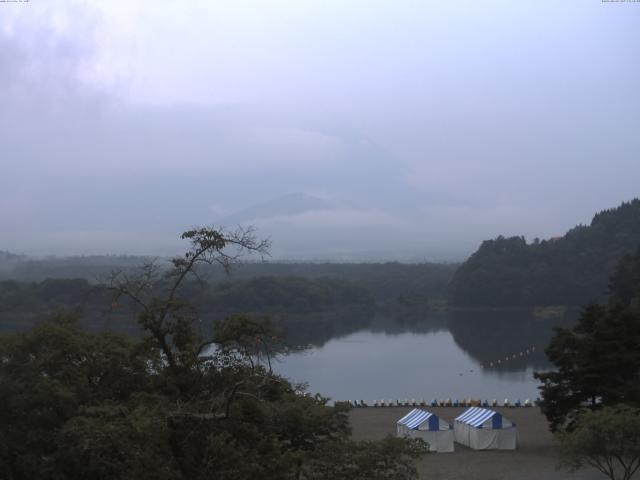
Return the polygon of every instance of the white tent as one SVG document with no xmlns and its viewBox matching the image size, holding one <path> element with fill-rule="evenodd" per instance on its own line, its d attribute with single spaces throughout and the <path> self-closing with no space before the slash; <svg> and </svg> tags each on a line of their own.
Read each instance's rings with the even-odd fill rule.
<svg viewBox="0 0 640 480">
<path fill-rule="evenodd" d="M 455 419 L 454 427 L 455 441 L 461 444 L 477 450 L 498 449 L 512 450 L 516 449 L 517 443 L 517 433 L 516 426 L 496 411 L 478 407 L 471 407 L 465 411 Z"/>
<path fill-rule="evenodd" d="M 429 450 L 435 452 L 454 452 L 454 439 L 453 430 L 450 424 L 442 420 L 436 415 L 430 412 L 419 409 L 413 409 L 406 415 L 397 421 L 397 435 L 401 437 L 420 438 L 429 444 Z"/>
</svg>

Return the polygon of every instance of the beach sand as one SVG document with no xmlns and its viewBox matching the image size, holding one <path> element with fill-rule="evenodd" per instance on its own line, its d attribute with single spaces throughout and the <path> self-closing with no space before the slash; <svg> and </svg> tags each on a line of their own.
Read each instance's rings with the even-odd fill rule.
<svg viewBox="0 0 640 480">
<path fill-rule="evenodd" d="M 471 480 L 500 480 L 504 479 L 523 480 L 558 480 L 562 479 L 599 480 L 605 477 L 596 470 L 590 469 L 571 474 L 555 469 L 558 461 L 557 449 L 545 418 L 537 407 L 523 408 L 494 408 L 518 426 L 518 449 L 514 451 L 476 451 L 455 443 L 455 453 L 431 453 L 416 462 L 421 479 L 440 480 L 466 479 Z M 395 435 L 396 421 L 414 407 L 393 407 L 375 408 L 354 408 L 350 413 L 350 420 L 354 439 L 363 440 L 381 439 L 388 435 Z M 465 409 L 450 407 L 423 407 L 451 423 Z"/>
</svg>

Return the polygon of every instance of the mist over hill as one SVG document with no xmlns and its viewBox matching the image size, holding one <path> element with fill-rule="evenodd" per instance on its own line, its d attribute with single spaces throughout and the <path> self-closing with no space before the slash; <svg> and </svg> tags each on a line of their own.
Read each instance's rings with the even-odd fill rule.
<svg viewBox="0 0 640 480">
<path fill-rule="evenodd" d="M 223 225 L 227 225 L 244 224 L 271 218 L 292 215 L 299 215 L 312 212 L 316 212 L 336 209 L 338 206 L 330 202 L 308 194 L 297 192 L 278 197 L 259 204 L 248 207 L 225 217 L 221 219 L 219 223 Z"/>
</svg>

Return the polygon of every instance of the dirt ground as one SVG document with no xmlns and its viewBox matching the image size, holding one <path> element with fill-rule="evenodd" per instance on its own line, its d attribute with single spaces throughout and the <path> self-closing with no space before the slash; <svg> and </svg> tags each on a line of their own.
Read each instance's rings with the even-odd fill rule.
<svg viewBox="0 0 640 480">
<path fill-rule="evenodd" d="M 455 442 L 455 453 L 436 453 L 425 455 L 417 464 L 421 479 L 438 480 L 462 479 L 469 480 L 558 480 L 562 479 L 581 480 L 600 480 L 605 477 L 594 469 L 586 470 L 572 474 L 556 470 L 557 459 L 556 448 L 546 420 L 537 408 L 499 408 L 497 410 L 518 426 L 518 449 L 514 451 L 474 451 Z M 396 421 L 414 407 L 392 407 L 376 408 L 371 407 L 351 410 L 350 417 L 354 439 L 380 439 L 389 434 L 395 435 Z M 450 407 L 424 407 L 451 423 L 465 409 Z"/>
</svg>

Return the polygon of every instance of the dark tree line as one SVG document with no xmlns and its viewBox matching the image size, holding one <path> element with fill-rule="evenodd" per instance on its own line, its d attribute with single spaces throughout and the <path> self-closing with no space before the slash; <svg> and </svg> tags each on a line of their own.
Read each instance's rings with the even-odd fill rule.
<svg viewBox="0 0 640 480">
<path fill-rule="evenodd" d="M 239 312 L 259 316 L 267 314 L 286 330 L 291 342 L 321 344 L 334 337 L 348 334 L 371 325 L 374 319 L 383 317 L 391 322 L 413 324 L 434 322 L 435 310 L 440 309 L 444 285 L 452 270 L 451 266 L 436 267 L 421 265 L 383 264 L 336 265 L 284 264 L 275 265 L 254 263 L 235 265 L 229 277 L 221 277 L 219 272 L 212 276 L 213 266 L 201 265 L 201 277 L 185 279 L 181 287 L 181 297 L 204 313 L 204 327 L 207 332 L 212 332 L 213 321 Z M 51 313 L 72 310 L 81 313 L 80 324 L 92 330 L 109 329 L 139 335 L 141 328 L 126 314 L 132 305 L 130 299 L 124 298 L 112 303 L 105 285 L 93 284 L 85 279 L 49 278 L 39 282 L 27 282 L 12 280 L 0 281 L 0 330 L 9 331 L 28 328 Z M 166 262 L 158 260 L 151 262 L 158 271 L 167 271 Z M 134 271 L 127 266 L 117 270 L 122 276 Z M 271 272 L 272 275 L 250 276 L 260 271 Z M 324 276 L 319 274 L 332 272 L 342 276 Z M 165 279 L 160 277 L 156 286 L 160 288 Z M 301 276 L 292 276 L 285 273 L 295 273 Z"/>
<path fill-rule="evenodd" d="M 37 283 L 15 281 L 15 280 L 0 281 L 0 312 L 33 311 L 43 310 L 48 311 L 82 305 L 91 300 L 90 295 L 93 290 L 86 279 L 47 279 Z"/>
<path fill-rule="evenodd" d="M 240 311 L 247 311 L 305 313 L 317 313 L 334 310 L 348 305 L 359 305 L 372 309 L 375 305 L 375 301 L 369 291 L 352 283 L 333 278 L 308 279 L 300 277 L 256 277 L 251 279 L 213 284 L 192 280 L 184 283 L 182 297 L 208 312 L 236 313 Z M 0 311 L 10 312 L 21 311 L 49 311 L 63 308 L 104 306 L 106 291 L 105 287 L 100 285 L 90 285 L 86 279 L 48 279 L 37 283 L 12 281 L 0 281 Z"/>
<path fill-rule="evenodd" d="M 396 262 L 376 263 L 332 263 L 286 262 L 268 261 L 270 262 L 249 262 L 239 263 L 228 275 L 218 269 L 202 266 L 202 273 L 212 285 L 225 282 L 247 281 L 257 277 L 300 278 L 311 280 L 322 278 L 329 278 L 356 285 L 365 289 L 380 303 L 392 302 L 402 296 L 425 297 L 432 299 L 444 299 L 446 295 L 446 288 L 457 266 L 453 264 L 424 263 L 406 264 Z M 149 259 L 145 257 L 117 256 L 94 256 L 35 259 L 7 254 L 6 258 L 0 255 L 0 279 L 38 283 L 48 278 L 55 279 L 72 279 L 83 278 L 91 281 L 108 276 L 113 269 L 132 270 Z"/>
<path fill-rule="evenodd" d="M 483 242 L 479 249 L 457 270 L 449 286 L 449 298 L 453 304 L 463 306 L 520 306 L 524 307 L 554 305 L 578 306 L 606 298 L 608 278 L 620 258 L 640 245 L 640 200 L 635 199 L 616 208 L 597 213 L 589 226 L 578 226 L 566 233 L 563 237 L 541 241 L 537 239 L 528 244 L 523 237 L 499 238 Z"/>
<path fill-rule="evenodd" d="M 373 310 L 375 303 L 373 297 L 365 288 L 339 279 L 323 277 L 315 279 L 310 279 L 299 277 L 256 277 L 248 280 L 223 283 L 212 290 L 206 301 L 208 305 L 208 310 L 218 309 L 231 312 L 244 311 L 261 311 L 265 313 L 285 311 L 291 313 L 316 313 L 336 310 L 348 305 L 360 305 Z"/>
</svg>

